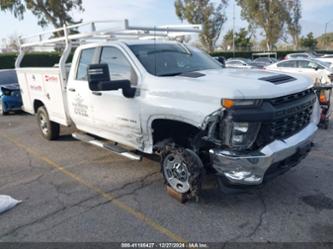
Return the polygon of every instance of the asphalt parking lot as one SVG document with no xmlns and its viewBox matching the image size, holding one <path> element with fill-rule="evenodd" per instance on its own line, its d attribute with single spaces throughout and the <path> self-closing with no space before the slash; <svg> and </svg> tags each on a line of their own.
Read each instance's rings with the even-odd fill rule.
<svg viewBox="0 0 333 249">
<path fill-rule="evenodd" d="M 34 117 L 26 114 L 0 116 L 0 194 L 7 194 L 24 202 L 8 212 L 0 215 L 0 242 L 25 241 L 79 242 L 130 241 L 229 241 L 324 242 L 333 241 L 333 137 L 332 128 L 318 132 L 312 153 L 301 164 L 284 175 L 275 179 L 260 189 L 234 193 L 225 193 L 218 191 L 214 177 L 206 180 L 204 193 L 199 203 L 191 202 L 184 205 L 179 203 L 165 193 L 158 162 L 150 158 L 144 158 L 142 162 L 135 162 L 112 154 L 101 149 L 72 139 L 69 130 L 63 129 L 61 139 L 50 143 L 41 137 Z"/>
</svg>

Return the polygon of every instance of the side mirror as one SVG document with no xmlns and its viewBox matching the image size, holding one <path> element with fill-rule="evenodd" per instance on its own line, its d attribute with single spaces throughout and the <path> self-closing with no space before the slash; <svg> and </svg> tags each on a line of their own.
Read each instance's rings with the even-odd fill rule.
<svg viewBox="0 0 333 249">
<path fill-rule="evenodd" d="M 90 90 L 95 91 L 101 91 L 101 83 L 108 82 L 110 82 L 110 76 L 109 69 L 107 64 L 91 64 L 90 66 L 89 64 L 87 71 L 89 86 Z"/>
<path fill-rule="evenodd" d="M 88 77 L 89 87 L 91 91 L 115 91 L 121 89 L 122 89 L 124 97 L 131 98 L 135 97 L 136 89 L 131 87 L 131 82 L 128 80 L 118 80 L 112 81 L 110 77 L 109 68 L 107 64 L 92 64 L 88 66 Z"/>
</svg>

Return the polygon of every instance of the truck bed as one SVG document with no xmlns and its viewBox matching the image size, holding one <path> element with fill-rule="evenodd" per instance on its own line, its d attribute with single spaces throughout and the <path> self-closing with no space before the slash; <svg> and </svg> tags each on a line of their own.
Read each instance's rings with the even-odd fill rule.
<svg viewBox="0 0 333 249">
<path fill-rule="evenodd" d="M 48 111 L 49 117 L 51 121 L 58 123 L 62 125 L 68 126 L 70 122 L 67 113 L 66 102 L 66 91 L 65 84 L 62 82 L 60 70 L 59 68 L 17 68 L 17 74 L 19 85 L 20 85 L 23 103 L 23 110 L 33 115 L 36 111 L 36 107 L 37 103 L 42 102 L 45 106 Z"/>
</svg>

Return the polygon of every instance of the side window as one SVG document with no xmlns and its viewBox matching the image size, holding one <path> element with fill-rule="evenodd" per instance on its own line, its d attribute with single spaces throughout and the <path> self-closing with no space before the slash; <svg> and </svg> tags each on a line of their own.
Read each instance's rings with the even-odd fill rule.
<svg viewBox="0 0 333 249">
<path fill-rule="evenodd" d="M 287 61 L 279 63 L 278 62 L 277 67 L 283 67 L 292 68 L 296 67 L 296 61 Z"/>
<path fill-rule="evenodd" d="M 104 63 L 108 64 L 110 73 L 111 80 L 130 80 L 132 84 L 136 84 L 137 82 L 137 77 L 131 65 L 124 55 L 119 49 L 112 47 L 104 47 L 101 54 L 100 63 L 102 64 Z"/>
<path fill-rule="evenodd" d="M 76 80 L 87 80 L 87 70 L 89 65 L 93 63 L 94 54 L 95 52 L 95 48 L 88 48 L 90 49 L 86 49 L 82 50 L 79 61 L 79 63 L 76 78 Z"/>
<path fill-rule="evenodd" d="M 308 68 L 306 69 L 311 68 L 311 62 L 303 60 L 299 60 L 301 61 L 298 61 L 298 67 L 301 68 Z"/>
</svg>

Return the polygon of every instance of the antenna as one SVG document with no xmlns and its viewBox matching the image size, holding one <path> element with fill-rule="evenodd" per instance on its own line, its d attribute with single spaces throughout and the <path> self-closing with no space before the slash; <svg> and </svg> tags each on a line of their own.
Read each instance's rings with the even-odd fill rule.
<svg viewBox="0 0 333 249">
<path fill-rule="evenodd" d="M 235 2 L 233 2 L 233 58 L 235 58 Z"/>
<path fill-rule="evenodd" d="M 154 56 L 154 73 L 156 76 L 157 70 L 157 66 L 156 53 L 157 55 L 156 50 L 156 27 L 155 25 L 154 36 L 154 54 L 153 52 Z"/>
</svg>

